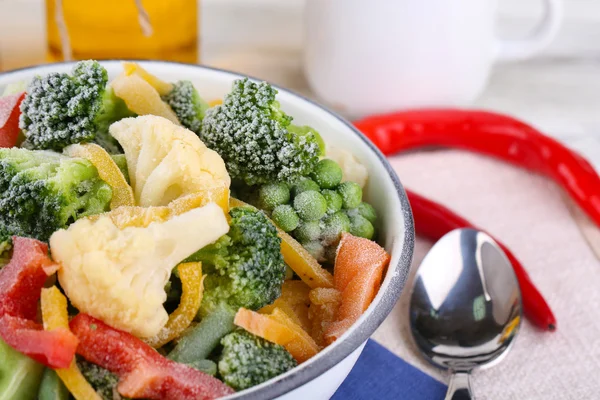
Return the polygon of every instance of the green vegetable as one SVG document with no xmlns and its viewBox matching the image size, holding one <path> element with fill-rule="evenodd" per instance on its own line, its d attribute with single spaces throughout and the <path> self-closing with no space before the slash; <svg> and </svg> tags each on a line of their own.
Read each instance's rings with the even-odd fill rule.
<svg viewBox="0 0 600 400">
<path fill-rule="evenodd" d="M 203 266 L 203 273 L 207 274 L 204 284 L 205 288 L 200 310 L 202 316 L 208 315 L 219 303 L 227 304 L 236 310 L 240 307 L 256 310 L 272 302 L 280 296 L 286 266 L 280 252 L 281 240 L 274 225 L 270 222 L 264 213 L 251 207 L 235 207 L 230 210 L 230 231 L 215 243 L 202 249 L 190 257 L 188 261 L 201 261 Z"/>
<path fill-rule="evenodd" d="M 318 192 L 313 190 L 303 192 L 296 196 L 293 203 L 294 208 L 302 220 L 309 221 L 315 221 L 321 219 L 325 214 L 327 210 L 327 203 L 324 197 Z"/>
<path fill-rule="evenodd" d="M 26 136 L 25 148 L 61 150 L 70 144 L 84 142 L 95 142 L 101 145 L 110 153 L 119 153 L 120 148 L 117 142 L 108 132 L 109 125 L 117 120 L 133 115 L 120 98 L 116 97 L 111 89 L 107 88 L 108 76 L 106 71 L 98 62 L 89 60 L 76 63 L 71 75 L 63 73 L 51 73 L 44 77 L 35 77 L 27 89 L 27 93 L 21 105 L 20 127 Z"/>
<path fill-rule="evenodd" d="M 298 365 L 290 353 L 282 346 L 272 343 L 243 330 L 237 330 L 224 337 L 221 341 L 223 349 L 218 365 L 219 375 L 225 383 L 236 390 L 243 390 L 259 384 L 286 372 Z"/>
<path fill-rule="evenodd" d="M 327 204 L 327 213 L 334 213 L 340 210 L 342 207 L 343 202 L 342 197 L 337 191 L 333 190 L 326 189 L 321 191 L 321 193 L 326 200 Z"/>
<path fill-rule="evenodd" d="M 246 78 L 234 81 L 231 92 L 226 95 L 222 104 L 209 109 L 206 113 L 202 124 L 201 137 L 208 147 L 219 153 L 226 163 L 227 169 L 232 178 L 242 180 L 248 185 L 252 185 L 276 182 L 290 182 L 311 172 L 317 163 L 320 152 L 318 134 L 312 131 L 299 134 L 289 129 L 292 118 L 284 113 L 276 99 L 277 90 L 266 82 L 256 83 Z"/>
<path fill-rule="evenodd" d="M 319 156 L 326 156 L 326 146 L 324 141 L 318 132 L 313 128 L 309 126 L 298 126 L 292 124 L 288 126 L 288 131 L 300 136 L 310 135 L 314 135 L 316 139 L 320 149 Z"/>
<path fill-rule="evenodd" d="M 272 210 L 279 205 L 286 204 L 290 201 L 290 191 L 288 185 L 284 183 L 280 182 L 278 183 L 274 183 L 262 185 L 258 191 L 259 195 L 259 200 L 262 209 L 271 211 Z"/>
<path fill-rule="evenodd" d="M 374 228 L 372 224 L 365 218 L 361 215 L 356 215 L 351 217 L 351 221 L 350 232 L 352 235 L 368 239 L 372 239 L 374 235 Z"/>
<path fill-rule="evenodd" d="M 325 260 L 326 252 L 326 248 L 320 241 L 316 240 L 314 241 L 306 242 L 302 243 L 302 245 L 315 259 L 320 260 Z"/>
<path fill-rule="evenodd" d="M 193 84 L 187 80 L 175 82 L 171 92 L 161 98 L 172 108 L 172 109 L 183 126 L 199 135 L 201 130 L 202 121 L 205 113 L 209 106 L 200 96 Z"/>
<path fill-rule="evenodd" d="M 116 400 L 123 399 L 116 390 L 119 380 L 118 376 L 103 368 L 80 357 L 77 357 L 76 363 L 85 378 L 102 399 L 107 400 Z"/>
<path fill-rule="evenodd" d="M 363 202 L 361 202 L 357 209 L 359 214 L 368 220 L 369 222 L 373 223 L 377 220 L 377 215 L 375 210 L 373 206 L 367 203 Z"/>
<path fill-rule="evenodd" d="M 357 183 L 353 182 L 342 182 L 337 189 L 342 198 L 343 202 L 343 209 L 351 209 L 356 208 L 360 205 L 362 198 L 362 188 Z"/>
<path fill-rule="evenodd" d="M 375 210 L 370 204 L 362 201 L 362 188 L 355 182 L 339 182 L 341 169 L 335 161 L 327 159 L 320 161 L 311 175 L 313 179 L 303 177 L 296 180 L 290 185 L 290 197 L 286 203 L 282 203 L 288 196 L 278 196 L 277 205 L 274 209 L 264 204 L 265 193 L 276 192 L 280 185 L 288 186 L 279 182 L 271 183 L 255 187 L 242 186 L 238 192 L 242 199 L 268 212 L 275 223 L 283 230 L 289 233 L 307 249 L 319 262 L 333 264 L 335 260 L 336 250 L 342 232 L 350 232 L 358 236 L 372 239 L 375 235 L 374 225 L 377 218 Z M 292 206 L 299 221 L 297 221 L 289 206 Z M 276 198 L 273 194 L 269 198 Z M 270 205 L 275 204 L 274 200 Z"/>
<path fill-rule="evenodd" d="M 32 237 L 46 242 L 52 233 L 67 226 L 79 218 L 90 215 L 108 211 L 112 193 L 111 187 L 99 178 L 97 170 L 89 161 L 79 158 L 70 158 L 53 152 L 43 151 L 34 151 L 17 148 L 0 148 L 0 231 L 6 235 L 14 235 Z"/>
<path fill-rule="evenodd" d="M 319 161 L 311 175 L 313 179 L 321 188 L 326 189 L 331 189 L 337 187 L 340 183 L 343 176 L 343 172 L 341 168 L 335 161 L 328 159 L 324 159 Z"/>
<path fill-rule="evenodd" d="M 320 237 L 321 233 L 320 221 L 307 221 L 301 223 L 298 227 L 293 233 L 293 237 L 295 237 L 300 243 L 304 243 L 317 240 Z"/>
<path fill-rule="evenodd" d="M 221 338 L 236 328 L 232 321 L 234 321 L 235 311 L 230 307 L 225 304 L 219 304 L 215 309 L 201 320 L 200 323 L 189 330 L 179 339 L 175 348 L 169 353 L 168 357 L 175 361 L 188 364 L 198 362 L 207 358 L 214 349 L 219 345 Z"/>
<path fill-rule="evenodd" d="M 326 217 L 323 222 L 324 226 L 322 236 L 322 240 L 325 245 L 329 245 L 333 243 L 337 243 L 342 232 L 346 232 L 351 231 L 351 223 L 350 219 L 347 214 L 341 211 L 336 212 L 336 213 Z"/>
<path fill-rule="evenodd" d="M 298 215 L 292 206 L 285 204 L 277 206 L 273 211 L 272 216 L 273 221 L 285 232 L 289 232 L 295 229 L 298 225 L 300 221 Z"/>
<path fill-rule="evenodd" d="M 202 359 L 204 360 L 200 360 L 193 362 L 185 364 L 189 366 L 190 366 L 207 374 L 212 376 L 216 376 L 217 372 L 217 365 L 214 361 L 206 359 Z"/>
<path fill-rule="evenodd" d="M 294 278 L 295 273 L 286 263 L 286 267 L 285 280 L 290 280 Z"/>
<path fill-rule="evenodd" d="M 292 189 L 292 194 L 294 197 L 298 196 L 302 192 L 311 190 L 314 191 L 319 191 L 320 189 L 319 185 L 316 182 L 309 178 L 304 177 L 298 180 L 293 184 Z"/>
<path fill-rule="evenodd" d="M 70 395 L 69 391 L 54 370 L 50 368 L 46 368 L 44 371 L 39 390 L 38 396 L 38 400 L 68 400 Z"/>
<path fill-rule="evenodd" d="M 12 238 L 10 232 L 4 226 L 0 225 L 0 270 L 4 266 L 9 263 L 12 255 L 11 253 L 12 247 Z"/>
<path fill-rule="evenodd" d="M 286 272 L 286 266 L 280 251 L 281 242 L 276 229 L 263 212 L 252 207 L 235 207 L 230 210 L 230 231 L 215 243 L 205 247 L 189 257 L 187 261 L 202 261 L 203 271 L 207 276 L 204 281 L 204 293 L 199 313 L 202 318 L 199 324 L 187 332 L 168 356 L 179 362 L 192 362 L 206 358 L 222 337 L 232 329 L 233 314 L 241 307 L 257 310 L 272 302 L 279 297 Z"/>
<path fill-rule="evenodd" d="M 17 399 L 22 400 L 36 399 L 44 370 L 44 366 L 36 362 L 30 358 L 20 353 L 7 344 L 0 338 L 0 400 L 13 400 Z"/>
<path fill-rule="evenodd" d="M 119 169 L 123 174 L 128 184 L 129 182 L 130 184 L 130 179 L 128 169 L 126 157 L 124 154 L 113 154 L 115 155 L 111 155 L 111 157 Z"/>
</svg>

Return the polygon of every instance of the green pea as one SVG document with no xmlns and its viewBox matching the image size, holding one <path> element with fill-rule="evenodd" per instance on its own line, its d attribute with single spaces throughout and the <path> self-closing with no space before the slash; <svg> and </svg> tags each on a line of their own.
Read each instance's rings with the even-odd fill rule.
<svg viewBox="0 0 600 400">
<path fill-rule="evenodd" d="M 298 225 L 300 221 L 298 215 L 292 206 L 286 204 L 280 205 L 274 208 L 272 215 L 273 220 L 284 232 L 289 232 L 295 229 Z"/>
<path fill-rule="evenodd" d="M 316 240 L 320 237 L 321 233 L 320 221 L 307 221 L 301 223 L 294 232 L 294 236 L 299 242 L 304 243 Z"/>
<path fill-rule="evenodd" d="M 294 208 L 297 212 L 300 218 L 305 221 L 316 221 L 321 219 L 325 214 L 327 210 L 327 203 L 324 197 L 317 191 L 310 190 L 301 193 L 296 196 L 293 203 L 294 204 Z"/>
<path fill-rule="evenodd" d="M 343 201 L 341 196 L 338 192 L 333 190 L 326 189 L 321 191 L 321 193 L 327 202 L 327 213 L 334 213 L 338 211 L 342 208 Z"/>
<path fill-rule="evenodd" d="M 355 236 L 365 238 L 369 240 L 373 238 L 375 230 L 372 224 L 365 218 L 361 215 L 352 216 L 350 228 L 350 233 Z"/>
<path fill-rule="evenodd" d="M 338 241 L 342 232 L 346 232 L 350 231 L 351 222 L 348 216 L 343 211 L 339 211 L 327 217 L 324 221 L 324 226 L 323 233 L 322 237 L 325 244 L 329 245 L 333 244 Z"/>
<path fill-rule="evenodd" d="M 324 261 L 325 249 L 323 245 L 318 241 L 312 241 L 310 242 L 304 243 L 303 246 L 316 260 L 320 262 Z"/>
<path fill-rule="evenodd" d="M 359 214 L 368 220 L 369 222 L 373 223 L 377 220 L 377 215 L 375 210 L 373 206 L 368 203 L 362 201 L 358 207 L 358 210 Z"/>
<path fill-rule="evenodd" d="M 324 159 L 319 161 L 311 175 L 313 179 L 321 188 L 326 189 L 330 189 L 334 188 L 339 185 L 342 179 L 343 173 L 341 168 L 335 161 L 328 159 Z"/>
<path fill-rule="evenodd" d="M 343 202 L 343 209 L 351 209 L 356 208 L 360 205 L 362 198 L 362 188 L 357 183 L 353 182 L 342 182 L 337 189 L 342 198 Z"/>
<path fill-rule="evenodd" d="M 300 178 L 292 187 L 292 194 L 295 198 L 298 195 L 303 192 L 312 190 L 313 191 L 319 191 L 320 189 L 319 185 L 316 182 L 309 178 Z"/>
<path fill-rule="evenodd" d="M 290 200 L 290 191 L 288 185 L 282 182 L 277 183 L 272 183 L 266 184 L 260 187 L 259 192 L 259 201 L 262 208 L 269 211 L 273 210 L 277 206 L 283 204 L 287 204 Z"/>
</svg>

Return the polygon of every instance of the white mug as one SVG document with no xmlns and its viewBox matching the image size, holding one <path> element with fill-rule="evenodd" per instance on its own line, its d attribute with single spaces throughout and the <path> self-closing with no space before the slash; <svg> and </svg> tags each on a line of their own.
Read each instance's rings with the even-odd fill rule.
<svg viewBox="0 0 600 400">
<path fill-rule="evenodd" d="M 320 99 L 347 115 L 354 117 L 411 107 L 428 106 L 465 106 L 475 100 L 485 87 L 493 62 L 500 60 L 516 60 L 530 57 L 548 45 L 557 32 L 562 16 L 561 0 L 544 0 L 545 13 L 537 28 L 529 38 L 518 40 L 499 40 L 495 34 L 496 0 L 307 0 L 305 15 L 305 47 L 304 68 L 309 84 Z"/>
</svg>

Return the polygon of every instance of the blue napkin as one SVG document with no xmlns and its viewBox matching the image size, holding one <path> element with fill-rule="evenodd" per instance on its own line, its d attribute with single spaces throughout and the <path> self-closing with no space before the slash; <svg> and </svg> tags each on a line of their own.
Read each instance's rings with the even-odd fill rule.
<svg viewBox="0 0 600 400">
<path fill-rule="evenodd" d="M 373 399 L 382 400 L 433 400 L 444 399 L 447 388 L 448 387 L 401 359 L 373 340 L 369 340 L 353 369 L 332 398 L 332 400 L 369 400 Z"/>
</svg>

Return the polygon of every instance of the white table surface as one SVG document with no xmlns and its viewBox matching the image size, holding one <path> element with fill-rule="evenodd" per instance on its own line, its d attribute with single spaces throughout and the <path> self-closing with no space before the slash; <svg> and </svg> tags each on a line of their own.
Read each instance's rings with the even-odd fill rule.
<svg viewBox="0 0 600 400">
<path fill-rule="evenodd" d="M 538 333 L 527 324 L 505 364 L 476 376 L 476 391 L 485 399 L 585 399 L 600 398 L 600 380 L 596 374 L 600 365 L 600 265 L 585 243 L 554 186 L 545 180 L 490 161 L 450 152 L 443 156 L 429 154 L 407 156 L 393 162 L 406 185 L 445 203 L 496 234 L 509 245 L 528 268 L 532 277 L 551 303 L 559 319 L 559 332 L 552 335 Z M 567 0 L 565 6 L 566 20 L 555 42 L 537 58 L 524 62 L 496 66 L 489 85 L 475 105 L 511 114 L 531 123 L 583 153 L 600 168 L 600 0 Z M 265 79 L 312 97 L 302 73 L 302 0 L 202 0 L 202 63 L 234 70 Z M 43 0 L 0 0 L 0 70 L 44 62 L 44 29 Z M 442 375 L 421 361 L 406 342 L 405 315 L 406 295 L 374 337 L 404 358 L 439 379 L 444 379 Z M 540 0 L 500 0 L 499 24 L 502 34 L 518 36 L 531 27 L 540 9 Z M 416 255 L 417 262 L 428 248 L 427 243 L 418 240 Z M 475 171 L 471 180 L 458 182 L 455 177 Z M 526 202 L 540 204 L 533 212 L 521 206 Z M 503 215 L 495 216 L 488 209 L 511 209 Z M 506 192 L 501 195 L 495 194 L 499 187 Z"/>
</svg>

